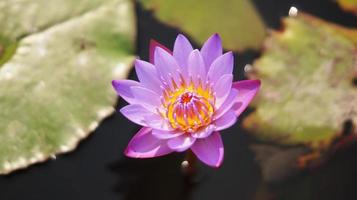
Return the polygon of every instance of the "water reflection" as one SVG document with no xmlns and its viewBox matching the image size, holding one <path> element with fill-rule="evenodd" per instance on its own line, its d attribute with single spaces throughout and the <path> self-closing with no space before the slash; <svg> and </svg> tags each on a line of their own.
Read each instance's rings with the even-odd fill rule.
<svg viewBox="0 0 357 200">
<path fill-rule="evenodd" d="M 118 193 L 124 196 L 124 199 L 133 200 L 139 199 L 158 200 L 185 200 L 189 198 L 194 185 L 187 182 L 182 174 L 180 166 L 183 156 L 179 154 L 173 154 L 168 156 L 151 159 L 145 159 L 145 160 L 125 158 L 125 159 L 112 165 L 111 168 L 119 177 L 119 181 L 115 188 Z"/>
</svg>

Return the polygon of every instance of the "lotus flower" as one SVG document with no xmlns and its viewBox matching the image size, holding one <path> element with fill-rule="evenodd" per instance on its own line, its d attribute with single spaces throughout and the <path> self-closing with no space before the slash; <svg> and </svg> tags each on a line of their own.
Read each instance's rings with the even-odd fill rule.
<svg viewBox="0 0 357 200">
<path fill-rule="evenodd" d="M 165 47 L 156 42 L 152 42 L 150 46 L 150 63 L 137 59 L 135 63 L 135 68 L 139 81 L 127 80 L 115 80 L 111 83 L 119 95 L 130 104 L 119 110 L 123 115 L 131 121 L 144 127 L 131 139 L 125 152 L 126 156 L 137 158 L 148 158 L 160 156 L 175 152 L 180 152 L 190 149 L 203 162 L 210 166 L 219 167 L 223 161 L 224 149 L 219 131 L 230 127 L 237 121 L 237 117 L 244 111 L 259 89 L 260 85 L 260 80 L 250 80 L 233 82 L 233 52 L 223 53 L 220 36 L 216 34 L 208 39 L 200 50 L 194 49 L 184 35 L 178 35 L 172 52 Z"/>
</svg>

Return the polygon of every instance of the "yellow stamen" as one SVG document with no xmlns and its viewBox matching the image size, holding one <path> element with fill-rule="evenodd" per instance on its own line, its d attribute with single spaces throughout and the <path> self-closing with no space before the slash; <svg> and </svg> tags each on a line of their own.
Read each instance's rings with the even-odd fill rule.
<svg viewBox="0 0 357 200">
<path fill-rule="evenodd" d="M 166 109 L 166 114 L 162 113 L 168 120 L 171 124 L 172 128 L 187 132 L 193 132 L 211 123 L 214 111 L 214 107 L 215 99 L 209 87 L 205 88 L 202 86 L 202 82 L 200 79 L 196 84 L 191 80 L 187 85 L 183 78 L 182 76 L 179 85 L 172 80 L 172 84 L 174 87 L 174 89 L 166 89 L 163 94 L 164 94 L 164 106 Z"/>
</svg>

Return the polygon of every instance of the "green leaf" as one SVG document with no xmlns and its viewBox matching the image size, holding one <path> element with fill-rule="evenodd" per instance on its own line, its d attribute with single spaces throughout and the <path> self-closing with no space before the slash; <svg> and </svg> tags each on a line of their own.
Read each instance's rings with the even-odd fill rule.
<svg viewBox="0 0 357 200">
<path fill-rule="evenodd" d="M 52 0 L 51 1 L 45 0 L 23 0 L 19 1 L 7 0 L 0 0 L 0 7 L 0 65 L 6 62 L 13 54 L 18 40 L 26 36 L 40 31 L 71 18 L 78 16 L 97 7 L 106 2 L 110 2 L 111 0 Z"/>
<path fill-rule="evenodd" d="M 235 50 L 241 50 L 247 48 L 258 48 L 260 47 L 265 35 L 265 30 L 264 25 L 250 0 L 227 0 L 223 1 L 219 0 L 194 0 L 196 1 L 188 0 L 139 0 L 145 8 L 153 10 L 157 18 L 162 21 L 180 29 L 191 36 L 192 38 L 202 44 L 208 37 L 214 33 L 219 33 L 223 39 L 223 46 L 228 49 Z"/>
<path fill-rule="evenodd" d="M 28 34 L 38 32 L 51 26 L 87 12 L 96 8 L 104 3 L 110 2 L 112 0 L 75 0 L 77 1 L 69 0 L 23 0 L 19 1 L 9 0 L 1 0 L 0 5 L 0 34 L 4 37 L 13 40 L 28 35 Z"/>
<path fill-rule="evenodd" d="M 357 87 L 353 83 L 357 74 L 357 66 L 356 41 L 357 31 L 341 27 L 323 21 L 311 16 L 301 14 L 296 18 L 288 18 L 284 19 L 285 30 L 281 32 L 273 32 L 265 43 L 265 51 L 260 59 L 255 62 L 252 70 L 247 74 L 252 78 L 259 78 L 262 82 L 262 88 L 255 104 L 257 109 L 243 121 L 243 125 L 259 138 L 266 141 L 272 141 L 279 144 L 303 144 L 313 148 L 328 147 L 334 139 L 342 135 L 344 123 L 350 119 L 355 126 L 357 122 Z M 357 134 L 352 130 L 352 134 Z"/>
<path fill-rule="evenodd" d="M 131 0 L 114 0 L 104 2 L 99 7 L 94 7 L 82 14 L 59 23 L 49 27 L 40 32 L 23 37 L 19 42 L 15 53 L 0 69 L 0 173 L 5 174 L 17 169 L 42 161 L 56 154 L 71 151 L 77 146 L 78 142 L 96 128 L 101 120 L 113 112 L 113 106 L 117 97 L 111 86 L 111 80 L 125 78 L 132 64 L 134 47 L 135 25 L 134 6 Z M 43 6 L 36 13 L 43 12 L 47 14 L 35 14 L 42 18 L 53 16 L 47 7 Z M 67 1 L 68 7 L 58 12 L 64 12 L 63 16 L 73 16 L 74 11 L 65 10 L 72 8 L 68 3 L 73 1 Z M 26 10 L 24 7 L 19 10 Z"/>
</svg>

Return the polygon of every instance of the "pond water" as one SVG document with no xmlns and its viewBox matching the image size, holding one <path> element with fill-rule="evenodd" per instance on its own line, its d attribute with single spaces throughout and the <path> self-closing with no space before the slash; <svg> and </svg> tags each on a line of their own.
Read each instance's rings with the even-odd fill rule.
<svg viewBox="0 0 357 200">
<path fill-rule="evenodd" d="M 126 119 L 120 113 L 115 113 L 110 117 L 87 139 L 81 143 L 75 152 L 59 156 L 55 159 L 42 164 L 36 165 L 27 170 L 22 170 L 0 178 L 0 200 L 17 200 L 21 199 L 34 200 L 46 199 L 57 200 L 69 199 L 142 200 L 184 200 L 188 199 L 199 200 L 223 199 L 228 200 L 314 200 L 318 199 L 329 200 L 341 199 L 346 200 L 352 200 L 357 199 L 357 192 L 355 188 L 357 184 L 357 144 L 340 151 L 321 165 L 302 171 L 297 170 L 290 164 L 296 152 L 306 151 L 302 148 L 284 149 L 277 151 L 280 147 L 259 144 L 237 125 L 232 128 L 222 131 L 225 148 L 225 161 L 220 169 L 212 169 L 198 162 L 196 175 L 190 176 L 183 176 L 180 166 L 185 154 L 173 154 L 163 157 L 145 160 L 128 159 L 123 156 L 123 152 L 131 136 L 140 128 Z M 270 27 L 276 29 L 281 28 L 280 18 L 287 15 L 290 7 L 294 6 L 301 10 L 327 20 L 350 27 L 357 27 L 357 19 L 355 15 L 343 12 L 333 0 L 255 0 L 254 2 L 266 24 Z M 137 54 L 144 60 L 148 59 L 148 51 L 149 41 L 152 37 L 171 48 L 175 38 L 179 31 L 158 22 L 151 13 L 143 10 L 141 6 L 137 4 L 138 26 Z M 249 51 L 242 54 L 235 54 L 235 80 L 243 79 L 244 66 L 259 57 L 260 53 L 256 51 Z M 264 160 L 256 159 L 252 147 L 257 145 Z M 117 107 L 125 106 L 124 100 L 119 100 Z M 130 79 L 136 79 L 135 75 L 131 72 Z M 247 115 L 251 110 L 247 110 L 241 118 Z"/>
</svg>

